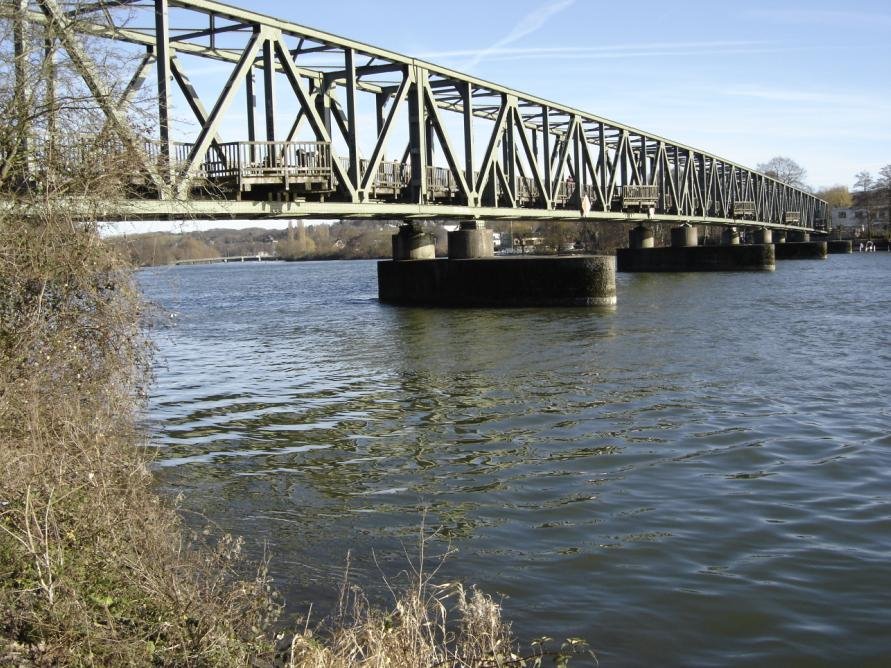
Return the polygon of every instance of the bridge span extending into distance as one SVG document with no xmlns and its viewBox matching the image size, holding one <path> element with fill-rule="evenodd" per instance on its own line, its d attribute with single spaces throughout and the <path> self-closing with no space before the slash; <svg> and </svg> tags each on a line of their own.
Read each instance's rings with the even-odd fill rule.
<svg viewBox="0 0 891 668">
<path fill-rule="evenodd" d="M 110 131 L 83 137 L 71 151 L 82 157 L 114 150 L 132 151 L 128 199 L 109 204 L 109 217 L 299 218 L 486 219 L 657 221 L 822 231 L 828 222 L 826 201 L 726 159 L 614 121 L 407 56 L 211 0 L 107 0 L 75 7 L 57 0 L 16 0 L 16 49 L 26 49 L 24 26 L 28 21 L 46 26 L 46 37 L 65 51 L 106 116 Z M 133 54 L 134 68 L 121 75 L 122 85 L 107 81 L 89 45 L 110 40 Z M 150 123 L 134 124 L 130 106 L 149 97 Z M 204 60 L 221 73 L 220 84 L 208 85 Z"/>
</svg>

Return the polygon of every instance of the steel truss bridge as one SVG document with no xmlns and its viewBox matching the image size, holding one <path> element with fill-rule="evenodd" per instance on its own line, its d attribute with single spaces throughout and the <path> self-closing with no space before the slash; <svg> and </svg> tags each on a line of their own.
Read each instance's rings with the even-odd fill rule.
<svg viewBox="0 0 891 668">
<path fill-rule="evenodd" d="M 209 0 L 107 0 L 74 8 L 52 0 L 15 0 L 23 18 L 44 24 L 83 78 L 122 143 L 138 148 L 133 177 L 138 195 L 118 205 L 114 215 L 131 218 L 186 215 L 190 217 L 427 218 L 570 220 L 653 220 L 814 230 L 826 228 L 827 202 L 721 157 L 609 120 L 436 65 L 320 31 Z M 85 39 L 106 38 L 136 49 L 142 59 L 122 95 L 115 94 L 85 45 Z M 156 138 L 141 137 L 128 121 L 127 106 L 148 79 L 156 80 Z M 186 65 L 205 58 L 230 73 L 219 94 L 202 98 L 189 78 Z M 173 95 L 184 101 L 194 121 L 189 136 L 175 137 Z M 244 104 L 237 141 L 225 141 L 220 132 L 232 126 L 226 117 L 237 100 Z M 108 20 L 116 7 L 131 13 L 130 27 Z"/>
</svg>

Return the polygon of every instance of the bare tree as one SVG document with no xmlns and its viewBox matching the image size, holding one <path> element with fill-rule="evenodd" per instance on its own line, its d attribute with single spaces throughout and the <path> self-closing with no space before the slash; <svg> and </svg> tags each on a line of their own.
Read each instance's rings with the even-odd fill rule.
<svg viewBox="0 0 891 668">
<path fill-rule="evenodd" d="M 855 180 L 854 187 L 862 193 L 864 193 L 870 189 L 874 185 L 874 180 L 869 171 L 861 171 L 855 175 Z"/>
<path fill-rule="evenodd" d="M 788 185 L 801 189 L 808 190 L 808 188 L 804 181 L 807 173 L 805 169 L 789 157 L 777 156 L 765 163 L 761 163 L 757 165 L 756 169 L 768 176 Z"/>
<path fill-rule="evenodd" d="M 888 223 L 891 223 L 891 163 L 882 167 L 879 171 L 879 175 L 877 181 L 877 185 L 884 190 L 884 198 L 887 212 L 886 219 Z"/>
</svg>

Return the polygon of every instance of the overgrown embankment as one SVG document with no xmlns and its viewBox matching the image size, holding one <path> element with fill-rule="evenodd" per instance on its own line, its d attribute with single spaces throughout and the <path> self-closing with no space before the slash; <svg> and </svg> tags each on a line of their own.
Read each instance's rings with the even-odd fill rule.
<svg viewBox="0 0 891 668">
<path fill-rule="evenodd" d="M 272 654 L 272 641 L 266 630 L 275 610 L 264 578 L 242 582 L 231 572 L 239 544 L 227 538 L 195 548 L 175 512 L 153 493 L 137 422 L 139 393 L 146 379 L 146 346 L 140 331 L 140 302 L 129 273 L 88 224 L 77 223 L 56 212 L 48 216 L 0 219 L 0 663 L 99 665 L 244 665 Z"/>
<path fill-rule="evenodd" d="M 138 421 L 141 394 L 147 381 L 148 351 L 139 323 L 146 321 L 131 274 L 90 224 L 77 222 L 50 207 L 48 216 L 0 217 L 0 665 L 309 666 L 536 666 L 545 654 L 538 645 L 526 659 L 519 656 L 496 603 L 480 592 L 453 584 L 437 586 L 424 571 L 423 538 L 418 565 L 407 564 L 407 586 L 397 591 L 391 611 L 370 608 L 360 591 L 345 586 L 340 614 L 321 630 L 304 629 L 272 635 L 278 607 L 265 574 L 243 580 L 238 541 L 224 536 L 194 537 L 183 524 L 171 504 L 154 494 Z M 571 643 L 549 655 L 566 658 L 580 649 Z"/>
</svg>

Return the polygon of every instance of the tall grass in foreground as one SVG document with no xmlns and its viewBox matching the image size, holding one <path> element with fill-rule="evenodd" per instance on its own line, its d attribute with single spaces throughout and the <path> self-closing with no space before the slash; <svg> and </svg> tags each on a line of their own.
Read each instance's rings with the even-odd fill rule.
<svg viewBox="0 0 891 668">
<path fill-rule="evenodd" d="M 135 665 L 247 664 L 255 657 L 272 654 L 272 641 L 266 629 L 277 611 L 264 577 L 240 581 L 233 573 L 240 544 L 228 537 L 200 545 L 187 535 L 177 514 L 154 494 L 141 445 L 144 438 L 136 426 L 139 393 L 146 379 L 147 348 L 140 332 L 140 302 L 128 270 L 99 239 L 92 225 L 69 220 L 64 212 L 50 207 L 39 217 L 0 219 L 0 663 L 28 660 L 40 664 Z"/>
</svg>

